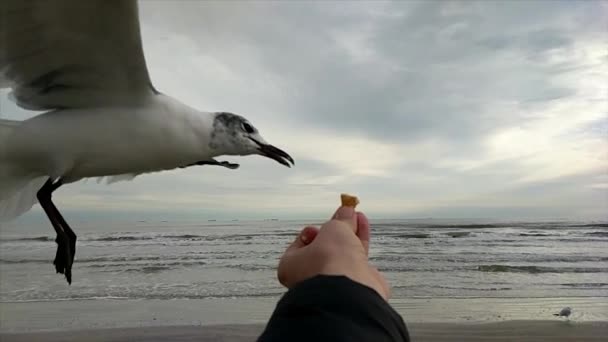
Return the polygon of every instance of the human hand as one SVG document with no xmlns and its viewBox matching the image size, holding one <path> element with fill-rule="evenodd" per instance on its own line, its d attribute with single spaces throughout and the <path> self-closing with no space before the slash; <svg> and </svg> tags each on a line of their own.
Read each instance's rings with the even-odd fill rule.
<svg viewBox="0 0 608 342">
<path fill-rule="evenodd" d="M 390 287 L 382 274 L 374 267 L 369 264 L 368 255 L 370 236 L 370 225 L 364 214 L 355 212 L 354 208 L 348 207 L 340 207 L 329 221 L 322 225 L 320 229 L 310 226 L 303 229 L 295 240 L 286 250 L 280 260 L 278 270 L 278 280 L 289 289 L 302 281 L 318 275 L 342 275 L 373 289 L 387 301 L 390 296 Z"/>
</svg>

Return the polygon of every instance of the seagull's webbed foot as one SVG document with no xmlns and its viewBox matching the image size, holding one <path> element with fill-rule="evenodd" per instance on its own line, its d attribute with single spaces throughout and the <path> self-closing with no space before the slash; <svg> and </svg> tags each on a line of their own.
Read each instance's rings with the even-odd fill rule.
<svg viewBox="0 0 608 342">
<path fill-rule="evenodd" d="M 225 167 L 231 169 L 235 169 L 239 168 L 240 165 L 236 163 L 231 163 L 227 161 L 220 161 L 217 165 Z"/>
<path fill-rule="evenodd" d="M 75 244 L 75 239 L 73 244 L 68 235 L 63 232 L 57 234 L 56 242 L 58 246 L 57 247 L 56 255 L 55 259 L 53 263 L 55 266 L 57 274 L 58 273 L 64 274 L 68 283 L 71 284 L 71 270 L 73 262 L 73 248 L 70 247 Z"/>
<path fill-rule="evenodd" d="M 57 272 L 65 275 L 67 281 L 70 285 L 72 280 L 72 275 L 71 271 L 75 255 L 77 235 L 76 235 L 62 217 L 57 209 L 56 213 L 63 229 L 63 234 L 58 234 L 56 240 L 58 244 L 56 257 L 54 262 Z"/>
<path fill-rule="evenodd" d="M 231 163 L 227 161 L 218 161 L 214 159 L 210 159 L 210 160 L 199 161 L 195 163 L 180 167 L 183 168 L 192 166 L 213 165 L 225 167 L 231 169 L 235 169 L 239 168 L 240 165 L 236 163 Z"/>
</svg>

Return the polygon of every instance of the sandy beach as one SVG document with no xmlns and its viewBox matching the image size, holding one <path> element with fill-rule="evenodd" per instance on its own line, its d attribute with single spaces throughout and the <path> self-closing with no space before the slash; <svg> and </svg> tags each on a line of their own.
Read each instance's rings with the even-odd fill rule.
<svg viewBox="0 0 608 342">
<path fill-rule="evenodd" d="M 553 321 L 510 321 L 506 322 L 474 324 L 468 323 L 414 323 L 409 326 L 412 341 L 423 342 L 460 341 L 485 341 L 498 342 L 502 341 L 537 342 L 547 341 L 556 342 L 567 342 L 604 341 L 608 333 L 608 322 L 589 322 L 581 323 Z M 159 341 L 255 341 L 265 326 L 259 325 L 225 325 L 203 326 L 184 326 L 102 329 L 55 332 L 47 332 L 12 334 L 0 334 L 2 342 L 29 342 L 33 341 L 50 342 L 57 342 L 86 341 L 90 342 L 105 341 L 147 341 L 152 342 Z"/>
</svg>

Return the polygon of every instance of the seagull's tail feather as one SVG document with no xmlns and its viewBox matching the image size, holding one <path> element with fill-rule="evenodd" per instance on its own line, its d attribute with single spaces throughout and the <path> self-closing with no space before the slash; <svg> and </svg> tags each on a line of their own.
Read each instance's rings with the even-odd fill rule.
<svg viewBox="0 0 608 342">
<path fill-rule="evenodd" d="M 19 121 L 5 120 L 0 118 L 0 222 L 7 221 L 16 217 L 26 212 L 37 202 L 36 193 L 44 183 L 48 177 L 41 177 L 33 176 L 22 170 L 19 166 L 12 163 L 7 159 L 5 149 L 7 146 L 6 141 L 9 135 L 15 127 L 19 125 Z"/>
<path fill-rule="evenodd" d="M 0 222 L 4 222 L 13 219 L 30 210 L 37 201 L 36 193 L 43 185 L 48 178 L 49 177 L 40 177 L 31 179 L 20 177 L 5 178 L 4 168 L 0 165 Z"/>
</svg>

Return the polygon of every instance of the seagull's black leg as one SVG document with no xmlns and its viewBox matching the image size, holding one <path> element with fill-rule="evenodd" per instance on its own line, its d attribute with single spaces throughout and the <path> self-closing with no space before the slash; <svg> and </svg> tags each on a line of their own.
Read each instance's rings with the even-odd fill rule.
<svg viewBox="0 0 608 342">
<path fill-rule="evenodd" d="M 52 192 L 62 185 L 61 179 L 57 180 L 54 184 L 50 178 L 38 192 L 37 195 L 39 202 L 57 233 L 56 243 L 58 244 L 56 256 L 54 263 L 57 273 L 64 274 L 69 284 L 71 284 L 71 268 L 73 263 L 75 252 L 76 236 L 64 219 L 52 201 Z"/>
<path fill-rule="evenodd" d="M 54 211 L 57 218 L 69 240 L 69 246 L 70 256 L 69 263 L 67 269 L 66 277 L 71 284 L 71 268 L 74 260 L 76 248 L 76 244 L 77 236 L 65 220 L 62 215 L 52 201 L 49 201 L 51 206 Z M 55 191 L 58 188 L 63 184 L 61 177 L 53 185 L 51 192 Z"/>
</svg>

